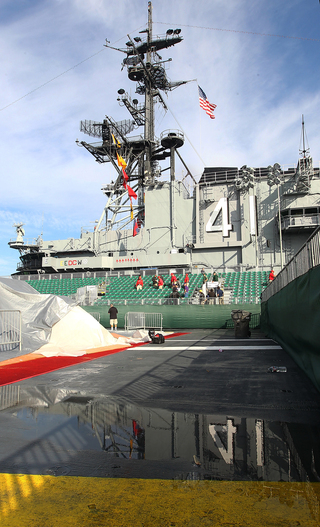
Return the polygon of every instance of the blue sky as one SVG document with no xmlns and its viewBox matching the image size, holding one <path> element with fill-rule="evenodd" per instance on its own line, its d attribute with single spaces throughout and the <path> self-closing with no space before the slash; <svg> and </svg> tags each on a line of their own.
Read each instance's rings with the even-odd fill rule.
<svg viewBox="0 0 320 527">
<path fill-rule="evenodd" d="M 26 240 L 33 240 L 42 232 L 45 240 L 80 236 L 81 226 L 90 226 L 99 217 L 106 202 L 100 188 L 115 177 L 110 163 L 99 165 L 85 149 L 77 147 L 75 140 L 91 140 L 79 132 L 79 121 L 86 119 L 101 121 L 106 114 L 119 121 L 128 118 L 126 110 L 117 104 L 117 89 L 123 88 L 135 97 L 135 86 L 121 69 L 122 54 L 103 47 L 106 37 L 114 46 L 125 47 L 128 33 L 134 37 L 147 23 L 147 1 L 74 0 L 2 0 L 0 27 L 1 78 L 0 109 L 1 130 L 0 153 L 1 186 L 0 199 L 0 275 L 8 275 L 15 271 L 19 253 L 7 247 L 8 241 L 15 236 L 13 222 L 25 223 Z M 170 93 L 166 99 L 171 112 L 160 111 L 156 121 L 156 135 L 166 128 L 181 128 L 188 139 L 180 152 L 197 180 L 205 166 L 265 166 L 278 162 L 284 166 L 294 166 L 299 156 L 302 113 L 305 118 L 308 140 L 315 166 L 319 166 L 320 154 L 319 112 L 320 108 L 320 74 L 319 65 L 320 43 L 320 5 L 318 0 L 295 0 L 284 2 L 277 0 L 199 0 L 195 3 L 188 0 L 153 0 L 154 35 L 163 34 L 169 27 L 182 29 L 183 42 L 162 53 L 163 58 L 173 57 L 167 73 L 171 80 L 198 79 Z M 198 107 L 197 83 L 204 89 L 210 101 L 216 104 L 216 119 L 212 120 Z M 184 168 L 177 163 L 177 177 L 185 175 Z"/>
</svg>

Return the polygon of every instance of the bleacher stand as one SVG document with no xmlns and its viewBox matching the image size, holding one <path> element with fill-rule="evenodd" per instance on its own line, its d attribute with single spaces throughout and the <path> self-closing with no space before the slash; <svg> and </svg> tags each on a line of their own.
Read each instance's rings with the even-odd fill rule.
<svg viewBox="0 0 320 527">
<path fill-rule="evenodd" d="M 72 296 L 76 295 L 78 289 L 87 286 L 98 285 L 98 297 L 96 304 L 107 305 L 116 300 L 118 304 L 128 303 L 132 304 L 139 303 L 143 300 L 145 304 L 159 304 L 169 297 L 171 291 L 171 276 L 162 274 L 164 283 L 162 288 L 153 288 L 152 276 L 143 276 L 144 288 L 138 292 L 135 287 L 137 280 L 137 275 L 126 275 L 118 277 L 107 277 L 63 278 L 57 278 L 49 280 L 43 278 L 28 280 L 28 283 L 40 293 Z M 261 294 L 268 282 L 268 271 L 251 271 L 239 272 L 231 271 L 226 273 L 218 273 L 218 284 L 224 291 L 224 302 L 229 304 L 240 303 L 259 303 Z M 181 287 L 179 303 L 197 303 L 197 290 L 201 289 L 203 278 L 201 273 L 188 273 L 189 279 L 189 296 L 185 299 Z M 174 273 L 182 285 L 185 277 L 183 273 Z M 208 273 L 207 290 L 211 287 L 212 274 Z"/>
</svg>

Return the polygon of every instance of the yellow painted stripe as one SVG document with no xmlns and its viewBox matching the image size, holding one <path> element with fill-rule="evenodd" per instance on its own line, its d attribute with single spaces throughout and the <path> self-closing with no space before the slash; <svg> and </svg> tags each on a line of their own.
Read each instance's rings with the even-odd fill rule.
<svg viewBox="0 0 320 527">
<path fill-rule="evenodd" d="M 0 474 L 0 527 L 56 527 L 126 526 L 205 527 L 209 526 L 230 527 L 288 527 L 299 526 L 318 527 L 320 523 L 319 510 L 320 484 L 300 483 L 238 482 L 119 479 Z"/>
</svg>

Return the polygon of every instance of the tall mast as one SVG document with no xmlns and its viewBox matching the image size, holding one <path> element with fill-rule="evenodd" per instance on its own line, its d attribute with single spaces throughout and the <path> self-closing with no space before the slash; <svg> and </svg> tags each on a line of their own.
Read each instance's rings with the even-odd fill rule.
<svg viewBox="0 0 320 527">
<path fill-rule="evenodd" d="M 302 114 L 302 127 L 303 143 L 303 149 L 302 151 L 304 159 L 306 157 L 305 153 L 306 155 L 305 142 L 305 136 L 304 121 L 304 117 Z"/>
<path fill-rule="evenodd" d="M 299 154 L 302 155 L 303 159 L 304 159 L 309 155 L 310 151 L 310 149 L 308 145 L 306 148 L 306 143 L 307 141 L 306 136 L 304 119 L 304 115 L 302 113 L 302 127 L 301 134 L 300 145 Z M 301 142 L 302 144 L 302 149 L 301 146 Z"/>
<path fill-rule="evenodd" d="M 313 163 L 312 157 L 310 155 L 310 147 L 309 147 L 305 130 L 304 115 L 302 115 L 302 128 L 301 133 L 299 153 L 302 157 L 299 159 L 297 168 L 295 176 L 296 182 L 296 191 L 304 193 L 309 191 L 311 187 L 311 180 L 314 174 Z"/>
<path fill-rule="evenodd" d="M 154 141 L 154 109 L 153 90 L 153 86 L 152 79 L 146 75 L 146 87 L 145 100 L 146 116 L 145 131 L 146 149 L 145 170 L 145 174 L 148 178 L 152 177 L 151 163 L 152 155 L 152 149 Z M 147 39 L 148 45 L 146 59 L 146 66 L 150 67 L 152 60 L 151 44 L 152 40 L 152 4 L 150 0 L 148 3 L 148 20 Z"/>
<path fill-rule="evenodd" d="M 144 220 L 144 185 L 153 182 L 162 174 L 158 163 L 167 158 L 172 160 L 173 154 L 172 150 L 181 147 L 184 141 L 183 134 L 162 134 L 160 139 L 155 138 L 155 126 L 154 121 L 155 103 L 160 103 L 166 112 L 167 107 L 160 91 L 167 93 L 188 81 L 170 82 L 166 74 L 166 65 L 171 59 L 163 60 L 158 52 L 175 45 L 183 40 L 180 34 L 182 29 L 168 29 L 165 35 L 154 37 L 152 25 L 152 2 L 148 1 L 148 19 L 147 28 L 139 32 L 146 37 L 128 35 L 126 49 L 113 48 L 107 40 L 106 47 L 114 49 L 125 54 L 122 64 L 127 70 L 129 80 L 136 82 L 136 94 L 144 97 L 144 104 L 139 103 L 138 99 L 132 99 L 126 91 L 122 88 L 118 90 L 118 100 L 120 105 L 126 107 L 133 119 L 117 122 L 110 117 L 106 116 L 102 123 L 91 121 L 82 121 L 80 129 L 89 135 L 102 138 L 102 144 L 91 144 L 84 141 L 78 142 L 79 146 L 85 147 L 95 158 L 100 163 L 111 162 L 118 175 L 114 183 L 105 186 L 103 190 L 108 198 L 107 203 L 96 227 L 94 239 L 95 251 L 102 252 L 98 237 L 100 230 L 122 229 L 132 221 L 132 207 L 134 216 L 143 226 Z M 133 188 L 139 198 L 133 203 L 129 200 L 126 184 Z M 122 168 L 119 164 L 119 155 L 126 163 L 125 169 L 128 180 L 124 186 Z M 130 132 L 141 126 L 145 127 L 143 135 L 129 137 Z"/>
</svg>

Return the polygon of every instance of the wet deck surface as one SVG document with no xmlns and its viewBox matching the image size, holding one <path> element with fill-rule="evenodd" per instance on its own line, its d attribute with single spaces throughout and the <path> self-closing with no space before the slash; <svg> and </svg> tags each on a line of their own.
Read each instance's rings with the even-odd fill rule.
<svg viewBox="0 0 320 527">
<path fill-rule="evenodd" d="M 235 340 L 232 330 L 192 330 L 188 334 L 169 339 L 162 345 L 148 344 L 0 388 L 1 401 L 0 424 L 0 473 L 7 478 L 20 473 L 28 477 L 50 477 L 67 485 L 76 478 L 90 478 L 89 488 L 93 489 L 97 481 L 107 483 L 115 479 L 123 485 L 137 480 L 150 482 L 154 486 L 156 480 L 172 487 L 172 482 L 205 484 L 228 482 L 282 484 L 281 491 L 292 498 L 293 482 L 308 484 L 309 491 L 305 494 L 306 518 L 295 519 L 292 508 L 285 513 L 284 523 L 274 523 L 270 525 L 318 525 L 319 516 L 320 446 L 320 394 L 287 354 L 274 342 L 254 330 L 250 339 Z M 205 525 L 241 525 L 221 519 L 215 524 L 209 513 Z M 287 373 L 268 373 L 269 366 L 287 366 Z M 152 525 L 180 525 L 180 523 L 160 523 L 158 518 Z M 268 525 L 266 518 L 256 521 L 252 525 Z M 126 525 L 118 519 L 110 525 Z M 79 518 L 79 525 L 91 523 Z M 13 525 L 8 515 L 5 525 Z M 2 481 L 2 492 L 7 484 Z"/>
</svg>

